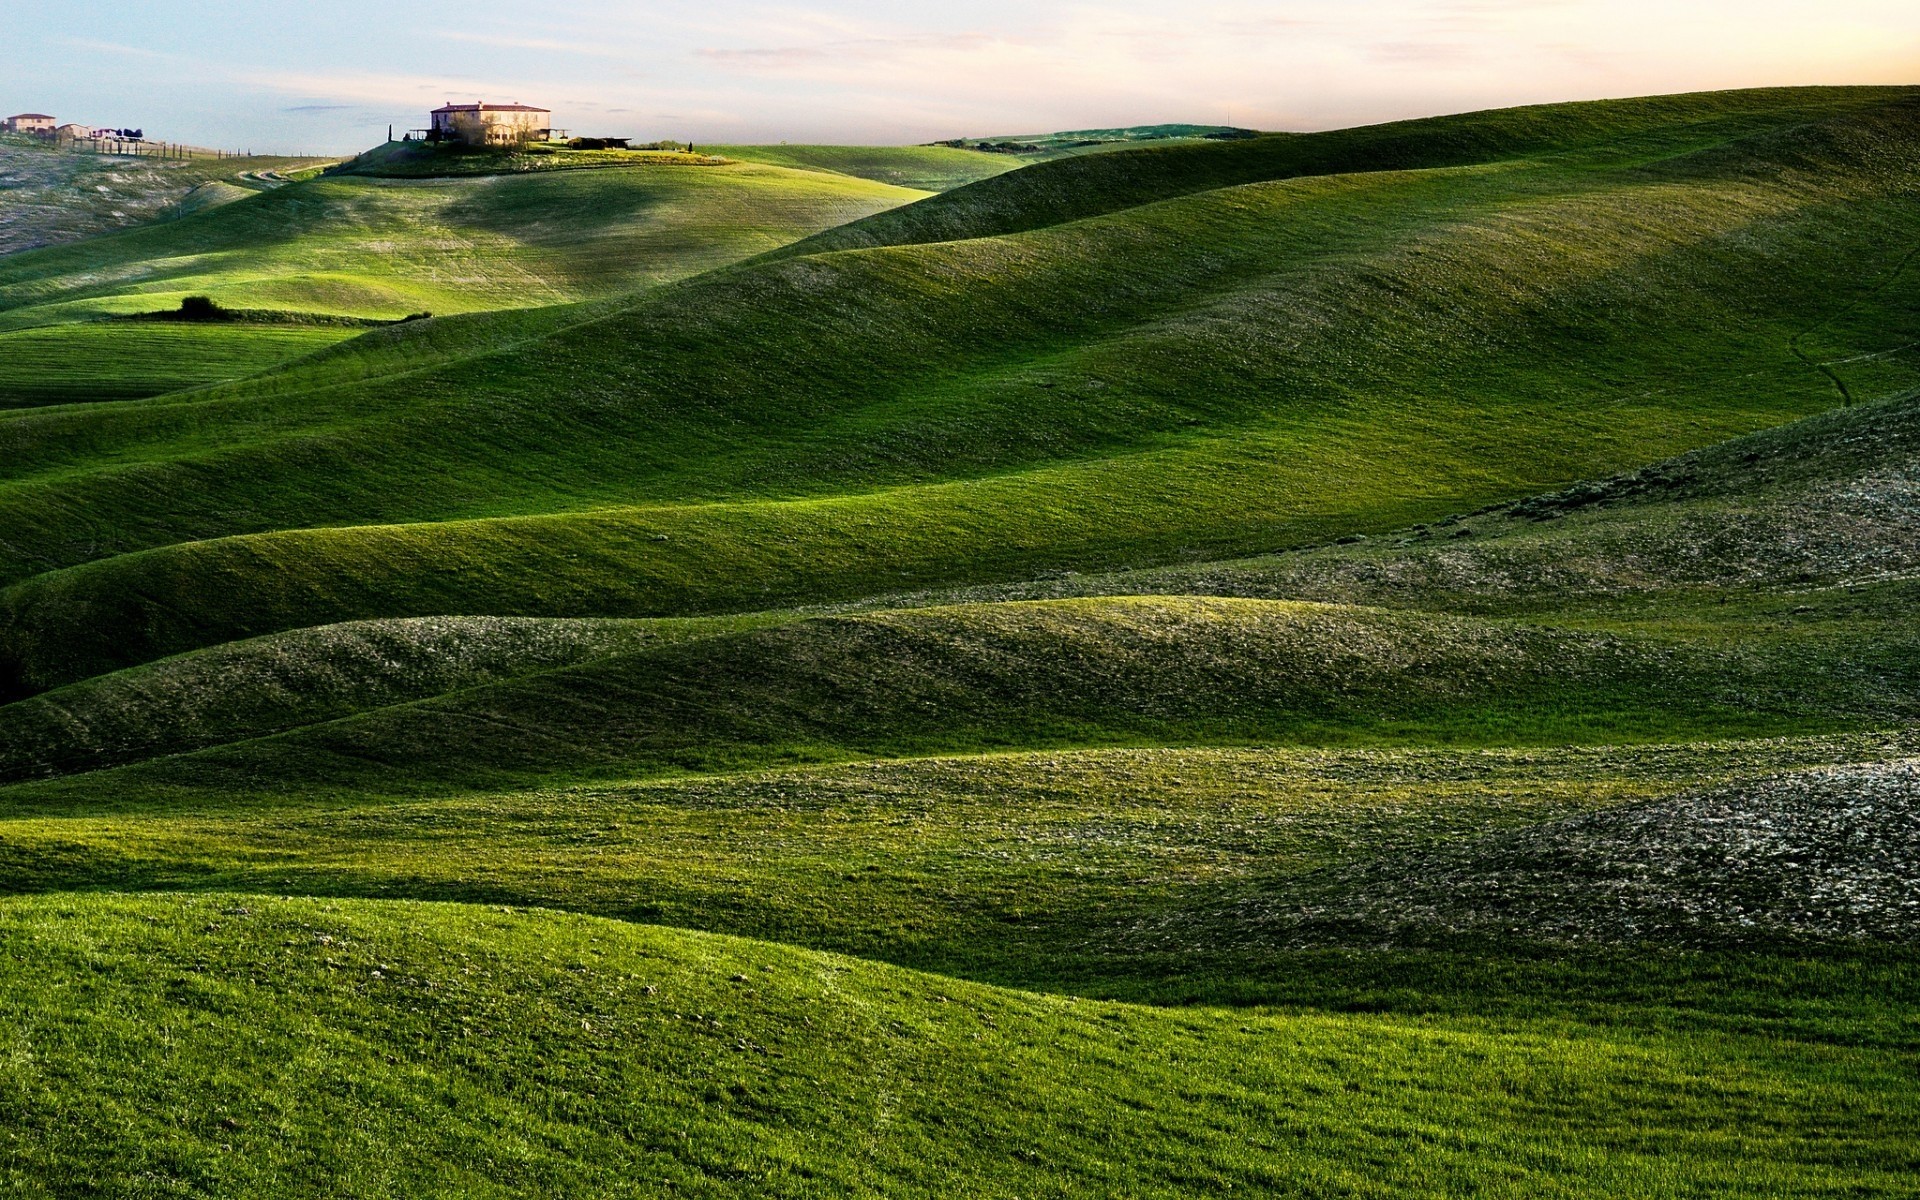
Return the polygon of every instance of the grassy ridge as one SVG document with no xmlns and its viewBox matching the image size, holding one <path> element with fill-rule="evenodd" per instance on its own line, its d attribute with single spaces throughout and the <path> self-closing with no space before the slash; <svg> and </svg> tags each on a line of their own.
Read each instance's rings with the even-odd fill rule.
<svg viewBox="0 0 1920 1200">
<path fill-rule="evenodd" d="M 275 395 L 270 408 L 235 390 L 180 413 L 182 432 L 149 441 L 143 431 L 176 416 L 157 410 L 15 427 L 19 481 L 0 494 L 16 521 L 16 577 L 73 560 L 74 528 L 98 529 L 93 554 L 233 531 L 235 515 L 259 525 L 435 518 L 668 501 L 652 507 L 509 522 L 337 531 L 194 545 L 35 581 L 7 594 L 17 638 L 59 644 L 42 615 L 84 595 L 108 604 L 217 572 L 233 583 L 221 615 L 179 609 L 182 627 L 224 620 L 228 636 L 353 617 L 479 611 L 554 614 L 712 611 L 1055 568 L 1242 551 L 1394 526 L 1626 465 L 1820 408 L 1837 396 L 1832 377 L 1792 354 L 1814 325 L 1832 348 L 1868 353 L 1877 387 L 1905 378 L 1887 350 L 1912 340 L 1911 292 L 1896 281 L 1910 210 L 1891 199 L 1914 168 L 1904 128 L 1889 110 L 1669 161 L 1655 174 L 1523 165 L 1250 186 L 1006 239 L 792 260 L 689 283 L 533 344 L 388 384 Z M 263 555 L 313 601 L 300 613 L 246 581 Z M 120 463 L 76 474 L 59 464 L 77 444 L 93 456 L 118 443 Z M 137 613 L 161 653 L 196 643 Z M 797 491 L 843 494 L 799 503 L 749 498 Z M 1823 163 L 1823 175 L 1779 174 L 1781 161 Z M 157 487 L 189 499 L 160 512 L 147 499 Z M 674 583 L 699 556 L 697 591 Z M 609 343 L 658 349 L 610 357 Z M 28 666 L 26 679 L 75 677 Z"/>
<path fill-rule="evenodd" d="M 1382 539 L 1260 559 L 903 597 L 890 603 L 972 605 L 795 624 L 746 633 L 739 624 L 447 619 L 333 627 L 258 639 L 108 676 L 0 708 L 0 736 L 19 748 L 0 768 L 17 777 L 34 764 L 74 764 L 147 745 L 151 754 L 319 721 L 480 682 L 487 672 L 529 673 L 665 637 L 707 636 L 662 658 L 652 649 L 539 681 L 401 711 L 342 732 L 347 743 L 443 748 L 475 729 L 470 768 L 560 766 L 639 752 L 659 763 L 702 745 L 726 758 L 751 743 L 805 753 L 939 748 L 1080 737 L 1462 737 L 1625 736 L 1650 719 L 1671 730 L 1677 707 L 1702 718 L 1721 694 L 1725 721 L 1890 719 L 1907 712 L 1920 658 L 1908 621 L 1916 559 L 1909 482 L 1920 448 L 1920 402 L 1910 399 L 1826 414 L 1612 479 Z M 1412 613 L 1285 603 L 1200 602 L 1193 594 L 1309 597 L 1392 605 Z M 1425 614 L 1453 610 L 1529 616 L 1528 624 L 1462 623 Z M 1484 724 L 1517 697 L 1533 709 L 1534 723 Z M 1091 601 L 1013 606 L 979 602 L 1078 594 Z M 1056 662 L 1052 681 L 1025 678 L 1023 663 Z M 297 721 L 281 714 L 290 693 L 309 706 Z M 277 770 L 287 786 L 315 770 L 300 766 Z M 394 657 L 444 669 L 395 671 Z M 1440 724 L 1420 714 L 1435 702 L 1451 716 Z M 510 713 L 518 733 L 495 731 Z M 378 771 L 409 777 L 389 760 Z"/>
<path fill-rule="evenodd" d="M 1015 170 L 1040 160 L 1045 156 L 991 154 L 943 146 L 839 146 L 782 144 L 778 145 L 728 145 L 705 148 L 725 157 L 794 169 L 836 173 L 927 192 L 944 191 Z"/>
<path fill-rule="evenodd" d="M 944 192 L 1064 155 L 1104 153 L 1138 141 L 1199 137 L 1222 129 L 1214 126 L 1171 125 L 1022 136 L 1015 138 L 964 139 L 970 146 L 945 145 L 883 146 L 765 145 L 709 147 L 705 150 L 731 158 L 805 170 L 828 171 L 931 192 Z M 1021 142 L 1023 149 L 985 151 L 975 148 L 983 143 Z"/>
<path fill-rule="evenodd" d="M 1267 134 L 1251 141 L 1205 142 L 1132 148 L 1059 161 L 818 235 L 782 253 L 933 242 L 1022 231 L 1110 212 L 1176 195 L 1260 181 L 1338 173 L 1435 168 L 1581 150 L 1614 165 L 1650 162 L 1735 138 L 1913 98 L 1912 88 L 1735 91 L 1539 106 L 1412 120 L 1318 134 Z"/>
<path fill-rule="evenodd" d="M 370 708 L 452 691 L 709 631 L 712 623 L 492 618 L 427 618 L 411 620 L 351 623 L 231 644 L 57 689 L 7 710 L 0 754 L 0 778 L 28 777 L 86 764 L 146 758 L 331 719 Z"/>
<path fill-rule="evenodd" d="M 1826 661 L 1783 653 L 1736 658 L 1633 637 L 1571 634 L 1547 628 L 1266 601 L 1145 597 L 895 612 L 814 620 L 682 642 L 372 712 L 270 738 L 124 769 L 117 777 L 18 785 L 6 799 L 23 810 L 92 796 L 185 795 L 246 799 L 268 782 L 279 795 L 447 793 L 541 779 L 718 770 L 773 763 L 1010 747 L 1140 742 L 1337 741 L 1543 743 L 1816 729 L 1913 715 L 1906 688 L 1920 671 L 1920 654 L 1882 692 L 1821 680 Z M 77 760 L 87 741 L 41 734 L 37 761 Z M 8 724 L 47 729 L 33 700 L 7 710 Z M 129 722 L 140 729 L 138 696 Z"/>
<path fill-rule="evenodd" d="M 1852 617 L 1898 614 L 1920 569 L 1920 518 L 1910 501 L 1920 457 L 1920 395 L 1840 409 L 1612 477 L 1480 512 L 1454 514 L 1385 536 L 1254 558 L 1147 570 L 1058 577 L 1015 585 L 941 591 L 940 601 L 976 602 L 1089 595 L 1180 594 L 1281 597 L 1437 611 L 1644 620 L 1653 612 L 1710 610 L 1721 620 L 1743 609 L 1769 621 L 1827 611 Z"/>
</svg>

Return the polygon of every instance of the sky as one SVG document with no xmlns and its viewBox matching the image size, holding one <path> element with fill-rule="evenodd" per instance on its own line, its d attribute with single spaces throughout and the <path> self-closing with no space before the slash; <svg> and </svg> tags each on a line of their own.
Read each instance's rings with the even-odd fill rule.
<svg viewBox="0 0 1920 1200">
<path fill-rule="evenodd" d="M 91 124 L 140 127 L 165 140 L 254 151 L 332 153 L 356 150 L 426 122 L 427 110 L 447 100 L 517 101 L 554 109 L 554 123 L 577 134 L 728 143 L 788 141 L 881 144 L 1173 122 L 1305 130 L 1518 104 L 1750 86 L 1920 82 L 1920 0 L 1208 0 L 1057 3 L 1046 0 L 952 0 L 936 5 L 824 0 L 795 4 L 710 0 L 550 0 L 533 4 L 488 0 L 328 0 L 323 4 L 220 0 L 0 0 L 0 114 L 35 110 Z"/>
</svg>

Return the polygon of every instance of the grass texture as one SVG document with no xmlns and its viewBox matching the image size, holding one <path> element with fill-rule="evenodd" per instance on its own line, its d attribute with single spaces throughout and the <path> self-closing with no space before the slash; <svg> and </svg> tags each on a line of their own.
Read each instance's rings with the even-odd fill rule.
<svg viewBox="0 0 1920 1200">
<path fill-rule="evenodd" d="M 0 363 L 0 401 L 14 404 L 136 398 L 251 375 L 345 335 L 317 326 L 302 339 L 284 329 L 200 328 L 131 331 L 102 317 L 175 309 L 186 296 L 207 295 L 226 308 L 383 319 L 554 304 L 631 292 L 748 257 L 828 226 L 917 198 L 920 193 L 846 177 L 744 164 L 681 171 L 668 166 L 627 164 L 618 169 L 412 180 L 330 175 L 273 189 L 118 234 L 0 259 L 0 334 L 8 350 Z"/>
<path fill-rule="evenodd" d="M 1808 353 L 1869 397 L 1904 385 L 1912 316 L 1902 279 L 1913 147 L 1899 99 L 1847 116 L 1710 145 L 1650 167 L 1597 170 L 1589 158 L 1247 184 L 1009 237 L 797 258 L 692 279 L 531 340 L 388 380 L 237 385 L 187 400 L 6 422 L 14 451 L 0 506 L 9 517 L 7 608 L 37 686 L 116 665 L 92 655 L 67 668 L 32 661 L 67 649 L 40 616 L 227 580 L 213 614 L 188 594 L 125 615 L 120 663 L 191 647 L 214 628 L 229 637 L 358 617 L 460 613 L 645 616 L 749 609 L 886 590 L 1230 554 L 1387 529 L 1590 477 L 1824 408 L 1841 398 L 1831 377 L 1794 353 Z M 1782 161 L 1824 164 L 1782 175 Z"/>
<path fill-rule="evenodd" d="M 21 1196 L 1750 1196 L 1905 1196 L 1917 1171 L 1920 839 L 1920 386 L 1914 92 L 1829 88 L 1551 106 L 1329 133 L 1103 148 L 961 181 L 948 154 L 783 146 L 722 166 L 555 170 L 444 179 L 325 176 L 138 231 L 0 260 L 10 379 L 0 439 L 0 1184 Z M 91 320 L 190 286 L 234 307 L 448 315 L 380 328 L 261 323 L 163 394 L 61 366 L 87 336 L 173 337 L 172 323 Z M 757 225 L 781 194 L 836 229 Z M 714 225 L 669 253 L 659 213 Z M 250 358 L 253 332 L 315 341 Z"/>
</svg>

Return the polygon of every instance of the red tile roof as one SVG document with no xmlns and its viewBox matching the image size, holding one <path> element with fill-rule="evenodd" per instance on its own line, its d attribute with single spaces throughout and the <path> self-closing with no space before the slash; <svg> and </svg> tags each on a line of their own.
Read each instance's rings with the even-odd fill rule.
<svg viewBox="0 0 1920 1200">
<path fill-rule="evenodd" d="M 40 120 L 51 120 L 55 119 L 49 114 L 37 113 L 22 113 L 4 119 L 7 120 L 37 119 Z"/>
<path fill-rule="evenodd" d="M 541 108 L 517 104 L 499 104 L 478 103 L 474 104 L 448 104 L 432 111 L 437 114 L 442 113 L 486 111 L 525 112 L 547 113 L 551 111 Z"/>
</svg>

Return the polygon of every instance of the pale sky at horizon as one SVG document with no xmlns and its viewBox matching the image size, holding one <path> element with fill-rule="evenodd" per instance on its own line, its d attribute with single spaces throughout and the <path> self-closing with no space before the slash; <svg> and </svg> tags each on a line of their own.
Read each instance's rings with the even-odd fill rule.
<svg viewBox="0 0 1920 1200">
<path fill-rule="evenodd" d="M 482 0 L 268 6 L 230 1 L 0 0 L 0 114 L 35 110 L 89 123 L 137 126 L 168 140 L 263 151 L 347 152 L 424 121 L 427 110 L 446 100 L 517 100 L 554 109 L 556 123 L 582 133 L 719 142 L 767 141 L 881 143 L 1173 121 L 1307 130 L 1515 104 L 1748 86 L 1920 82 L 1920 4 L 1913 0 L 1665 0 L 1285 0 L 1167 3 L 958 0 L 938 7 L 841 0 L 794 4 L 672 0 L 641 5 L 560 0 L 541 7 Z"/>
</svg>

